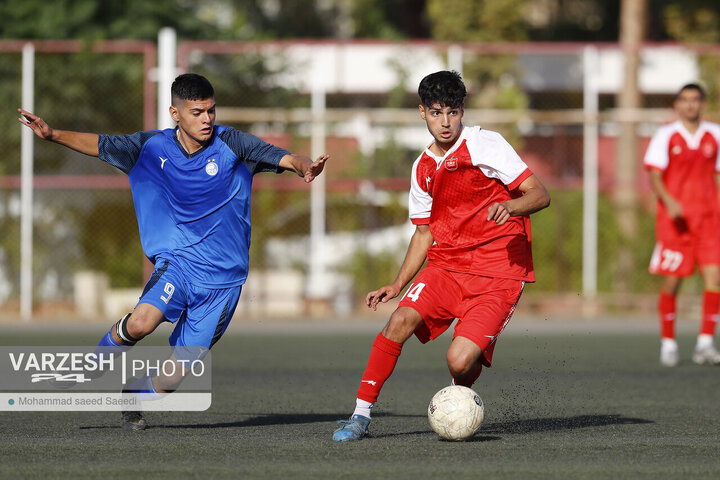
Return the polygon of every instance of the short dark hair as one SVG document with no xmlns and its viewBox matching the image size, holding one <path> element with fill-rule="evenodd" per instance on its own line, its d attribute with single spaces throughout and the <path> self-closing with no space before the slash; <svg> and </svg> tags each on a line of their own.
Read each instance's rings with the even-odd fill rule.
<svg viewBox="0 0 720 480">
<path fill-rule="evenodd" d="M 186 73 L 176 77 L 171 87 L 172 104 L 175 105 L 177 100 L 202 100 L 210 98 L 214 98 L 214 90 L 210 82 L 204 77 L 200 75 L 192 73 Z"/>
<path fill-rule="evenodd" d="M 706 96 L 705 89 L 700 85 L 696 83 L 689 83 L 682 86 L 678 91 L 676 98 L 677 99 L 682 92 L 686 90 L 696 90 L 700 95 L 701 100 L 705 100 Z"/>
<path fill-rule="evenodd" d="M 422 105 L 429 107 L 437 103 L 443 106 L 454 108 L 462 107 L 467 94 L 465 86 L 459 73 L 455 71 L 439 71 L 428 75 L 421 80 L 419 87 L 418 92 Z"/>
</svg>

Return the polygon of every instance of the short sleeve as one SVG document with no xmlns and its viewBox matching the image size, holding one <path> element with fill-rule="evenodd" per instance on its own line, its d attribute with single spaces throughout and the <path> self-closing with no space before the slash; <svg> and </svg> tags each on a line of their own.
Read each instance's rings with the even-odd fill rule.
<svg viewBox="0 0 720 480">
<path fill-rule="evenodd" d="M 409 217 L 413 224 L 428 224 L 430 220 L 433 200 L 428 191 L 432 180 L 429 176 L 423 175 L 423 170 L 420 166 L 421 157 L 417 160 L 413 166 L 411 178 L 411 185 L 409 195 Z M 424 189 L 421 185 L 424 185 Z"/>
<path fill-rule="evenodd" d="M 508 142 L 499 133 L 486 130 L 480 130 L 479 128 L 468 136 L 468 148 L 471 154 L 473 164 L 479 167 L 487 177 L 496 179 L 512 189 L 520 182 L 532 174 L 526 165 Z"/>
<path fill-rule="evenodd" d="M 109 135 L 99 135 L 98 148 L 100 159 L 124 172 L 126 175 L 130 172 L 136 163 L 144 144 L 155 135 L 161 133 L 161 131 L 145 131 L 134 133 L 135 134 L 113 136 Z"/>
<path fill-rule="evenodd" d="M 708 123 L 708 130 L 711 134 L 715 140 L 717 146 L 717 153 L 715 167 L 715 172 L 720 174 L 720 125 L 713 123 Z"/>
<path fill-rule="evenodd" d="M 280 160 L 286 155 L 291 153 L 284 149 L 268 143 L 253 135 L 233 128 L 227 128 L 219 134 L 220 139 L 230 148 L 247 167 L 249 171 L 253 174 L 261 172 L 274 172 L 279 173 L 283 171 L 279 166 Z"/>
<path fill-rule="evenodd" d="M 669 161 L 669 144 L 671 131 L 668 126 L 664 126 L 655 133 L 651 139 L 645 154 L 643 162 L 646 168 L 655 168 L 663 171 L 668 167 Z"/>
</svg>

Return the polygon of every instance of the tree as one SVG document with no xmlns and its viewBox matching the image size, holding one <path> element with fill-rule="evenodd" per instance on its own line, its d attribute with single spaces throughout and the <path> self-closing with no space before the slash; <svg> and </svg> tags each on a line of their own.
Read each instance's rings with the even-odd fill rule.
<svg viewBox="0 0 720 480">
<path fill-rule="evenodd" d="M 24 0 L 20 2 L 0 2 L 0 17 L 4 19 L 0 27 L 0 38 L 61 39 L 81 39 L 90 40 L 113 39 L 155 39 L 160 28 L 167 26 L 175 28 L 180 34 L 200 38 L 216 35 L 216 31 L 196 15 L 197 7 L 195 3 L 181 0 L 154 0 L 150 2 L 142 0 L 126 0 L 122 2 L 107 2 L 99 0 L 55 0 L 51 2 L 40 0 Z"/>
<path fill-rule="evenodd" d="M 427 12 L 433 38 L 440 41 L 459 42 L 501 42 L 522 41 L 527 39 L 527 27 L 525 13 L 528 0 L 427 0 Z M 519 76 L 515 57 L 502 55 L 464 55 L 463 76 L 468 87 L 468 96 L 467 105 L 474 108 L 493 108 L 522 109 L 528 106 L 528 96 L 519 88 Z M 519 147 L 519 138 L 511 138 L 512 142 Z M 512 137 L 514 132 L 503 132 L 507 137 Z"/>
<path fill-rule="evenodd" d="M 621 123 L 617 150 L 618 154 L 617 183 L 615 194 L 615 203 L 618 214 L 618 223 L 623 246 L 619 251 L 618 267 L 616 283 L 618 291 L 627 291 L 629 287 L 628 282 L 634 269 L 634 260 L 630 246 L 637 236 L 637 215 L 638 197 L 636 192 L 637 150 L 637 141 L 636 122 L 628 122 Z M 618 96 L 618 108 L 623 109 L 632 109 L 641 107 L 641 96 L 638 83 L 640 60 L 639 50 L 644 37 L 644 22 L 646 18 L 647 0 L 622 0 L 620 42 L 625 58 L 624 80 Z"/>
<path fill-rule="evenodd" d="M 720 22 L 720 3 L 694 0 L 679 2 L 681 1 L 668 1 L 662 10 L 662 23 L 664 30 L 670 38 L 688 44 L 700 43 L 711 44 L 716 44 L 720 42 L 720 30 L 718 26 Z M 710 110 L 720 110 L 720 96 L 717 73 L 720 68 L 720 59 L 716 56 L 702 56 L 699 60 L 701 80 L 707 90 L 708 106 Z"/>
<path fill-rule="evenodd" d="M 425 14 L 426 0 L 388 0 L 380 2 L 373 0 L 351 0 L 352 35 L 357 38 L 374 38 L 389 39 L 414 38 L 428 38 L 430 34 L 427 19 Z"/>
<path fill-rule="evenodd" d="M 427 0 L 427 13 L 433 38 L 442 41 L 464 41 L 479 42 L 502 41 L 520 41 L 528 38 L 524 14 L 527 0 Z"/>
</svg>

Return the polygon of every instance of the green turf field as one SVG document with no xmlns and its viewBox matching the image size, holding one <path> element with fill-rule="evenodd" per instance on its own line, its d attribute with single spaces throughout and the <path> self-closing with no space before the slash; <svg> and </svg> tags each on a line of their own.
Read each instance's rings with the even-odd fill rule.
<svg viewBox="0 0 720 480">
<path fill-rule="evenodd" d="M 720 478 L 720 368 L 691 366 L 688 359 L 693 339 L 687 335 L 679 338 L 684 362 L 674 370 L 659 367 L 657 333 L 555 333 L 509 327 L 497 345 L 494 368 L 485 371 L 475 387 L 486 404 L 485 422 L 478 435 L 464 444 L 440 441 L 427 424 L 426 405 L 435 392 L 450 382 L 444 358 L 450 335 L 422 347 L 414 338 L 408 342 L 393 376 L 385 386 L 371 425 L 372 438 L 349 444 L 336 444 L 330 439 L 337 419 L 346 418 L 352 411 L 356 389 L 374 333 L 312 335 L 228 334 L 213 349 L 213 405 L 207 412 L 148 412 L 149 429 L 141 433 L 121 430 L 117 413 L 0 412 L 0 478 L 250 478 L 360 478 L 364 479 L 487 478 L 497 479 L 550 478 L 687 479 Z M 93 344 L 102 332 L 93 330 L 93 335 L 59 334 L 47 335 L 0 331 L 3 345 Z M 151 340 L 159 345 L 167 336 L 158 331 Z"/>
</svg>

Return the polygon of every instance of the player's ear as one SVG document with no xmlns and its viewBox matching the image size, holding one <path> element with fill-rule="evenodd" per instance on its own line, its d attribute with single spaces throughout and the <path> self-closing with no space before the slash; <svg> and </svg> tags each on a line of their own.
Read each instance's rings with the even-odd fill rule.
<svg viewBox="0 0 720 480">
<path fill-rule="evenodd" d="M 421 103 L 418 107 L 419 109 L 420 115 L 423 120 L 426 120 L 426 113 L 425 108 Z"/>
<path fill-rule="evenodd" d="M 172 104 L 169 108 L 169 112 L 172 118 L 175 122 L 179 122 L 179 112 L 177 108 L 173 105 Z"/>
</svg>

